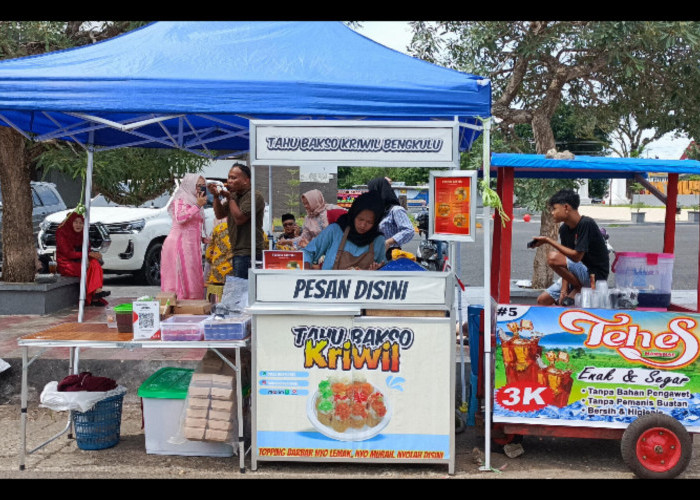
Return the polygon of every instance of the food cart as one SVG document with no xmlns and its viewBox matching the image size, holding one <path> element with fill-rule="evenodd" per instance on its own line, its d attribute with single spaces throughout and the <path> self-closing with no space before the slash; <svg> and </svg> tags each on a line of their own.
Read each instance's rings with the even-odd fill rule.
<svg viewBox="0 0 700 500">
<path fill-rule="evenodd" d="M 298 266 L 249 270 L 249 310 L 252 314 L 252 469 L 261 461 L 319 461 L 447 463 L 450 474 L 455 470 L 455 297 L 456 279 L 454 269 L 434 273 L 421 268 L 392 270 L 390 264 L 376 271 L 324 271 L 303 269 Z M 359 165 L 446 167 L 452 170 L 430 172 L 440 210 L 432 210 L 431 231 L 433 235 L 454 242 L 475 237 L 476 172 L 459 172 L 459 124 L 453 121 L 360 123 L 344 121 L 252 121 L 250 135 L 256 139 L 251 150 L 251 164 L 281 166 L 319 163 Z"/>
<path fill-rule="evenodd" d="M 510 304 L 510 275 L 511 225 L 495 223 L 491 293 L 498 305 L 483 353 L 485 362 L 493 363 L 493 392 L 483 390 L 492 399 L 493 413 L 484 417 L 493 421 L 494 441 L 501 444 L 510 442 L 524 435 L 620 439 L 622 457 L 634 473 L 642 477 L 674 477 L 685 470 L 691 456 L 692 434 L 699 432 L 700 377 L 698 373 L 700 349 L 700 314 L 666 301 L 659 307 L 640 307 L 646 304 L 591 304 L 565 308 Z M 568 160 L 549 159 L 536 155 L 493 154 L 490 163 L 498 171 L 498 188 L 506 213 L 512 214 L 514 176 L 545 177 L 632 177 L 643 180 L 647 172 L 668 172 L 668 192 L 660 194 L 666 203 L 666 224 L 662 254 L 652 254 L 627 269 L 634 277 L 633 287 L 662 298 L 662 291 L 670 293 L 671 269 L 659 269 L 663 258 L 673 258 L 678 174 L 700 172 L 700 162 L 688 160 L 677 161 L 584 157 Z M 615 275 L 618 287 L 626 276 L 619 268 Z M 664 281 L 662 286 L 659 281 L 648 287 L 651 277 Z"/>
</svg>

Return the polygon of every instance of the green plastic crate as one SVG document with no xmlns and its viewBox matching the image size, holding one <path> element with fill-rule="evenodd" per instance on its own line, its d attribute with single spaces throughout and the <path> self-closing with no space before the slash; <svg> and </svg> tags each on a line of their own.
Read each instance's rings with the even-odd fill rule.
<svg viewBox="0 0 700 500">
<path fill-rule="evenodd" d="M 194 370 L 190 369 L 171 367 L 164 367 L 157 371 L 141 384 L 138 390 L 138 396 L 145 398 L 172 399 L 185 399 Z"/>
</svg>

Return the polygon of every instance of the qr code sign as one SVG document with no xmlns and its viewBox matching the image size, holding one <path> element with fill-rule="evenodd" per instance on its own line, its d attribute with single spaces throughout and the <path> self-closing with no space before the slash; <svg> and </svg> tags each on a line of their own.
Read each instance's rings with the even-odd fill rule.
<svg viewBox="0 0 700 500">
<path fill-rule="evenodd" d="M 136 301 L 133 303 L 134 339 L 160 339 L 160 320 L 159 301 Z"/>
<path fill-rule="evenodd" d="M 138 320 L 139 322 L 139 327 L 145 329 L 152 329 L 154 325 L 154 313 L 141 313 Z"/>
</svg>

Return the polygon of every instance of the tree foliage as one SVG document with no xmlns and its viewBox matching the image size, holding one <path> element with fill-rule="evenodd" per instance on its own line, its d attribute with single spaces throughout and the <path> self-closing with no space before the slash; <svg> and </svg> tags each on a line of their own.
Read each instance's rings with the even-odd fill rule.
<svg viewBox="0 0 700 500">
<path fill-rule="evenodd" d="M 172 189 L 175 185 L 175 180 L 187 173 L 200 171 L 209 160 L 184 151 L 140 148 L 125 148 L 115 150 L 101 151 L 93 156 L 93 172 L 92 181 L 93 193 L 101 193 L 107 199 L 119 204 L 138 206 Z M 75 179 L 84 179 L 86 171 L 87 153 L 81 150 L 76 151 L 68 145 L 64 144 L 45 152 L 39 159 L 39 165 L 47 171 L 51 170 L 60 171 Z"/>
<path fill-rule="evenodd" d="M 546 129 L 561 101 L 571 104 L 591 123 L 595 123 L 608 132 L 616 128 L 621 117 L 632 116 L 643 129 L 658 129 L 661 134 L 678 129 L 695 136 L 700 128 L 700 119 L 695 112 L 700 96 L 700 67 L 697 54 L 700 42 L 700 23 L 656 21 L 487 21 L 475 22 L 449 21 L 445 22 L 415 22 L 411 52 L 420 57 L 452 68 L 491 77 L 493 92 L 493 115 L 499 119 L 499 128 L 510 128 L 517 124 L 528 123 L 532 125 L 539 154 L 547 151 L 540 146 L 553 147 Z"/>
<path fill-rule="evenodd" d="M 412 22 L 414 34 L 410 49 L 415 56 L 458 70 L 491 78 L 493 92 L 492 111 L 497 127 L 505 137 L 518 138 L 518 125 L 530 125 L 536 154 L 545 154 L 557 145 L 552 121 L 561 104 L 566 103 L 576 110 L 578 128 L 597 126 L 606 133 L 616 129 L 622 118 L 632 116 L 641 127 L 657 129 L 663 133 L 676 130 L 696 136 L 700 125 L 700 116 L 693 112 L 700 98 L 700 66 L 697 55 L 700 42 L 700 24 L 692 22 L 599 21 L 463 21 Z M 551 282 L 552 274 L 541 263 L 545 258 L 544 247 L 539 247 L 534 267 L 533 287 L 543 288 Z M 556 228 L 548 211 L 543 210 L 540 233 L 556 237 Z M 559 182 L 539 183 L 540 206 L 560 186 Z"/>
<path fill-rule="evenodd" d="M 32 205 L 30 180 L 38 164 L 53 166 L 61 164 L 41 159 L 42 155 L 59 145 L 55 143 L 36 143 L 26 140 L 12 129 L 3 126 L 0 132 L 0 148 L 4 152 L 0 157 L 0 185 L 4 202 L 3 209 L 3 259 L 2 280 L 8 282 L 25 282 L 34 280 L 35 268 L 35 244 L 32 232 Z M 95 43 L 118 35 L 146 24 L 142 21 L 0 21 L 0 59 L 23 57 Z M 98 178 L 96 185 L 106 192 L 114 192 L 116 200 L 118 187 L 128 175 L 140 193 L 162 190 L 161 174 L 164 168 L 172 168 L 174 172 L 184 171 L 182 166 L 197 162 L 177 153 L 171 158 L 164 154 L 132 151 L 127 152 L 101 153 L 110 158 L 96 160 L 95 171 Z M 123 155 L 121 162 L 122 173 L 118 176 L 114 168 L 119 162 L 118 155 Z M 146 160 L 138 165 L 129 163 L 130 159 L 141 157 Z M 162 176 L 171 183 L 172 174 Z M 55 160 L 60 152 L 52 151 Z M 62 168 L 70 168 L 63 162 Z"/>
</svg>

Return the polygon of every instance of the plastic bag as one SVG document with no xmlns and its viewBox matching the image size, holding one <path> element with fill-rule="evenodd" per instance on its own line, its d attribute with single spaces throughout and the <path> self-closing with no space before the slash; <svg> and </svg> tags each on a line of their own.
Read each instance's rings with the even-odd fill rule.
<svg viewBox="0 0 700 500">
<path fill-rule="evenodd" d="M 248 280 L 231 276 L 227 276 L 224 286 L 220 303 L 215 304 L 213 308 L 213 313 L 225 315 L 231 313 L 241 313 L 248 305 Z"/>
<path fill-rule="evenodd" d="M 127 389 L 121 386 L 109 391 L 74 391 L 70 392 L 62 391 L 58 391 L 58 381 L 50 381 L 44 388 L 40 396 L 40 406 L 56 411 L 76 411 L 85 412 L 90 410 L 99 402 L 110 397 L 126 393 Z"/>
</svg>

